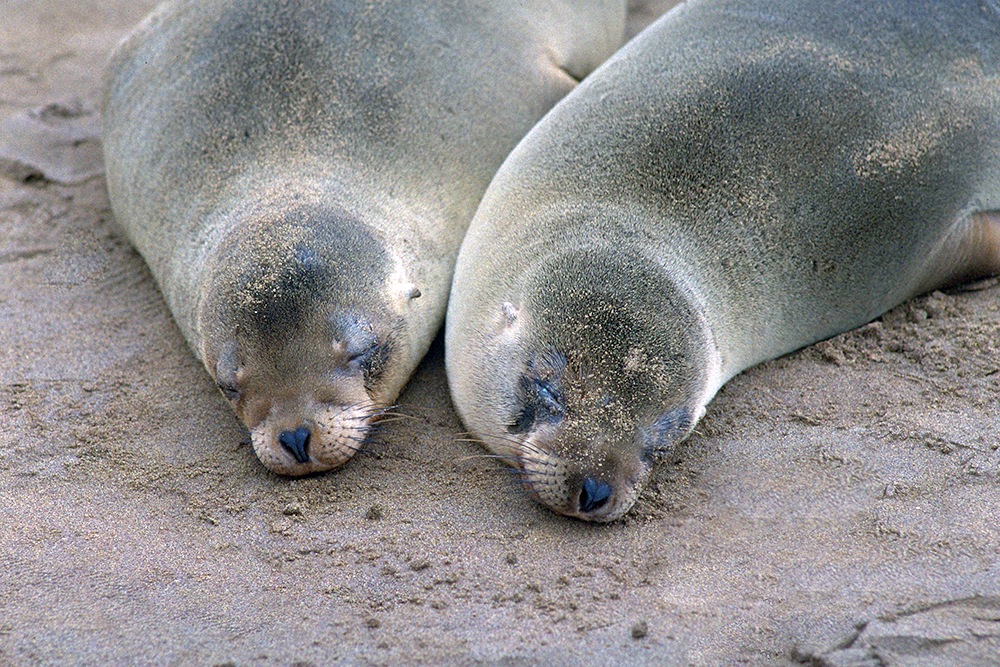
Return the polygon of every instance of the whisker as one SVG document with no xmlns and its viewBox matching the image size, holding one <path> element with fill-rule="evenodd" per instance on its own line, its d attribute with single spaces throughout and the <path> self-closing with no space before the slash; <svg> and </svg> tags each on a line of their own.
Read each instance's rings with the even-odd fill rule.
<svg viewBox="0 0 1000 667">
<path fill-rule="evenodd" d="M 511 444 L 519 448 L 530 446 L 528 440 L 515 437 L 517 436 L 504 435 L 488 434 L 484 439 L 484 441 L 493 440 Z"/>
<path fill-rule="evenodd" d="M 521 456 L 517 456 L 516 460 L 519 466 L 527 468 L 530 465 L 538 467 L 531 473 L 537 472 L 539 468 L 543 469 L 552 467 L 548 461 Z"/>
<path fill-rule="evenodd" d="M 527 471 L 518 468 L 514 468 L 515 471 L 519 471 L 518 478 L 525 482 L 532 484 L 553 479 L 560 478 L 560 477 L 555 471 Z"/>
<path fill-rule="evenodd" d="M 405 421 L 409 419 L 408 417 L 397 415 L 393 416 L 386 416 L 376 417 L 376 421 L 371 422 L 373 426 L 377 424 L 378 425 L 385 425 L 390 424 L 401 421 Z"/>
<path fill-rule="evenodd" d="M 408 403 L 400 403 L 393 406 L 410 415 L 419 418 L 423 418 L 435 416 L 440 407 L 436 405 L 426 406 Z"/>
<path fill-rule="evenodd" d="M 388 421 L 386 422 L 405 420 L 417 420 L 413 416 L 395 412 L 386 412 L 373 416 L 373 418 L 379 421 Z"/>
<path fill-rule="evenodd" d="M 456 458 L 454 461 L 459 462 L 464 462 L 477 459 L 490 459 L 499 460 L 504 462 L 508 462 L 512 461 L 514 457 L 497 454 L 482 454 L 478 455 L 469 455 Z"/>
<path fill-rule="evenodd" d="M 393 411 L 399 408 L 399 404 L 394 404 L 382 406 L 377 406 L 376 404 L 372 403 L 365 407 L 368 410 L 373 413 L 381 414 Z"/>
<path fill-rule="evenodd" d="M 547 459 L 551 456 L 550 452 L 530 442 L 524 442 L 519 449 L 519 451 L 530 454 L 539 455 Z"/>
<path fill-rule="evenodd" d="M 386 448 L 386 443 L 381 440 L 366 437 L 362 439 L 355 439 L 359 444 L 356 451 L 360 455 L 368 457 L 378 458 L 383 455 Z"/>
<path fill-rule="evenodd" d="M 519 455 L 517 457 L 519 464 L 523 467 L 534 466 L 528 471 L 534 474 L 540 474 L 545 470 L 554 470 L 559 467 L 549 458 L 537 458 L 529 456 Z"/>
</svg>

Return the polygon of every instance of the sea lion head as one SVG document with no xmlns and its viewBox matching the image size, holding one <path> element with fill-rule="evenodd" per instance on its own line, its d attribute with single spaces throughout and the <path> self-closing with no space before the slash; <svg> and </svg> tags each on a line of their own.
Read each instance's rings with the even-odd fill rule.
<svg viewBox="0 0 1000 667">
<path fill-rule="evenodd" d="M 305 204 L 285 210 L 259 212 L 226 231 L 208 254 L 208 273 L 198 311 L 202 359 L 226 398 L 250 431 L 255 454 L 268 468 L 280 474 L 299 475 L 340 467 L 365 443 L 372 423 L 396 396 L 408 374 L 406 358 L 406 304 L 420 295 L 416 286 L 403 281 L 383 241 L 346 211 Z"/>
<path fill-rule="evenodd" d="M 621 517 L 631 508 L 656 462 L 688 435 L 703 412 L 718 364 L 707 325 L 685 287 L 668 280 L 660 267 L 641 253 L 606 245 L 565 251 L 545 258 L 526 276 L 516 294 L 499 306 L 494 336 L 480 339 L 485 348 L 476 354 L 472 381 L 461 386 L 475 395 L 467 404 L 483 409 L 491 423 L 469 418 L 489 447 L 509 457 L 531 495 L 556 512 L 590 521 L 605 522 Z"/>
</svg>

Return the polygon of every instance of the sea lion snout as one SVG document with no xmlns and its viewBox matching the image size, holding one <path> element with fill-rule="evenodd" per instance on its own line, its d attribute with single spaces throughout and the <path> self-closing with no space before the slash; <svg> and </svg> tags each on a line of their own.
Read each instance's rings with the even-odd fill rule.
<svg viewBox="0 0 1000 667">
<path fill-rule="evenodd" d="M 555 512 L 593 522 L 610 522 L 622 516 L 634 503 L 652 468 L 652 463 L 644 456 L 639 448 L 622 446 L 610 432 L 585 444 L 571 434 L 543 432 L 525 440 L 520 446 L 517 456 L 522 482 L 530 495 Z"/>
<path fill-rule="evenodd" d="M 341 467 L 369 440 L 374 421 L 386 409 L 381 394 L 386 376 L 394 366 L 395 331 L 393 315 L 378 311 L 364 315 L 351 308 L 328 306 L 333 312 L 302 313 L 280 338 L 258 327 L 242 326 L 236 338 L 226 340 L 220 347 L 206 346 L 204 354 L 215 374 L 217 385 L 251 433 L 255 452 L 268 468 L 279 474 L 297 476 Z"/>
<path fill-rule="evenodd" d="M 380 379 L 390 363 L 391 335 L 380 333 L 362 317 L 351 317 L 351 322 L 357 325 L 345 329 L 331 322 L 330 327 L 317 323 L 300 330 L 290 330 L 280 346 L 265 338 L 251 336 L 224 344 L 215 367 L 217 384 L 240 418 L 250 429 L 255 452 L 265 466 L 279 474 L 296 476 L 333 469 L 345 464 L 369 439 L 375 421 L 386 408 L 375 407 Z"/>
<path fill-rule="evenodd" d="M 264 465 L 275 473 L 288 476 L 300 476 L 335 469 L 347 463 L 368 441 L 377 427 L 373 424 L 388 408 L 378 408 L 371 402 L 343 405 L 335 403 L 325 404 L 310 400 L 302 402 L 275 405 L 268 415 L 251 429 L 251 439 L 255 453 Z"/>
</svg>

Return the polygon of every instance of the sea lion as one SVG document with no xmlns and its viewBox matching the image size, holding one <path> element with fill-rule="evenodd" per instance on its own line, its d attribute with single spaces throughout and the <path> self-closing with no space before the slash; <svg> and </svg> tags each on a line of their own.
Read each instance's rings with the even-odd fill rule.
<svg viewBox="0 0 1000 667">
<path fill-rule="evenodd" d="M 493 173 L 516 142 L 558 100 L 619 46 L 624 34 L 625 0 L 532 0 L 515 3 L 485 3 L 466 0 L 371 2 L 344 0 L 291 3 L 262 0 L 169 1 L 156 9 L 113 53 L 103 107 L 103 134 L 108 186 L 113 212 L 151 269 L 185 337 L 249 430 L 257 457 L 273 471 L 295 476 L 338 467 L 365 441 L 372 419 L 392 403 L 430 344 L 443 317 L 454 261 L 462 236 Z"/>
<path fill-rule="evenodd" d="M 517 466 L 529 491 L 554 511 L 592 521 L 612 521 L 630 509 L 656 461 L 688 435 L 719 388 L 742 369 L 861 325 L 918 293 L 1000 272 L 1000 7 L 994 1 L 692 0 L 671 11 L 618 52 L 539 122 L 504 162 L 482 201 L 459 254 L 447 318 L 446 363 L 453 401 L 466 425 L 492 450 Z"/>
</svg>

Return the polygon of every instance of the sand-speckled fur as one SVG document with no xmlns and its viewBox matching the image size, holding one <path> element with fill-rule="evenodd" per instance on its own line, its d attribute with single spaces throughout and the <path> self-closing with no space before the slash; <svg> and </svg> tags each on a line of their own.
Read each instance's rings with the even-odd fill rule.
<svg viewBox="0 0 1000 667">
<path fill-rule="evenodd" d="M 120 46 L 111 59 L 103 116 L 107 177 L 113 212 L 149 265 L 185 337 L 253 433 L 258 455 L 274 471 L 295 475 L 334 467 L 344 461 L 342 442 L 363 442 L 368 419 L 393 400 L 430 344 L 443 317 L 455 255 L 481 195 L 502 159 L 533 124 L 622 42 L 625 0 L 536 0 L 501 4 L 458 0 L 372 2 L 358 0 L 176 0 L 159 6 Z M 300 427 L 315 430 L 308 463 L 297 462 L 276 440 Z M 340 413 L 352 415 L 328 457 L 318 440 Z"/>
<path fill-rule="evenodd" d="M 868 322 L 894 305 L 925 290 L 1000 272 L 1000 6 L 995 0 L 858 2 L 849 0 L 695 0 L 681 5 L 633 40 L 550 112 L 509 156 L 484 197 L 459 256 L 448 315 L 447 364 L 453 400 L 464 422 L 494 450 L 521 467 L 529 489 L 554 510 L 590 520 L 609 521 L 628 511 L 651 463 L 687 434 L 724 381 L 754 364 Z"/>
</svg>

